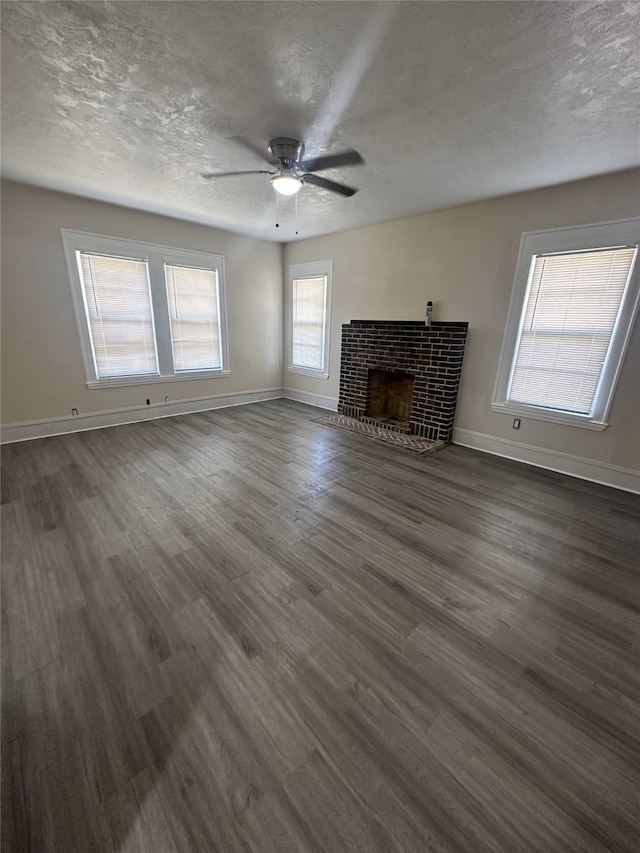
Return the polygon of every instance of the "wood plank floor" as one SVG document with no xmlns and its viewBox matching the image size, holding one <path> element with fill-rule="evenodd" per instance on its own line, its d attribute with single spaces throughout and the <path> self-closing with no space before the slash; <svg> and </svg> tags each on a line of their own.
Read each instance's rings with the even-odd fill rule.
<svg viewBox="0 0 640 853">
<path fill-rule="evenodd" d="M 11 445 L 2 450 L 3 587 L 2 850 L 18 853 L 192 853 L 338 853 L 342 851 L 472 853 L 640 850 L 640 498 L 455 447 L 424 459 L 312 422 L 321 413 L 295 403 L 277 401 Z"/>
</svg>

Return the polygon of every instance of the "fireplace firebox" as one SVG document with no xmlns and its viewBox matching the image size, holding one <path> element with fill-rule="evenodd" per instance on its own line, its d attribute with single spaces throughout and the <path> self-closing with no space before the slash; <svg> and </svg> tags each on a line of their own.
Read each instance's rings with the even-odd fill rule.
<svg viewBox="0 0 640 853">
<path fill-rule="evenodd" d="M 367 419 L 384 426 L 410 432 L 410 419 L 415 377 L 401 371 L 369 370 L 369 385 L 367 405 Z"/>
</svg>

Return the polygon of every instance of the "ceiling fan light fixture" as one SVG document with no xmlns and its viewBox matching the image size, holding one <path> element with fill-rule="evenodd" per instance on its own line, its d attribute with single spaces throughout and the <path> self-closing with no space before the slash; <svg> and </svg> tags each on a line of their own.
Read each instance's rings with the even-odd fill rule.
<svg viewBox="0 0 640 853">
<path fill-rule="evenodd" d="M 286 196 L 291 196 L 298 192 L 302 185 L 302 180 L 299 178 L 292 175 L 281 175 L 283 174 L 274 176 L 271 180 L 274 189 L 279 193 Z"/>
</svg>

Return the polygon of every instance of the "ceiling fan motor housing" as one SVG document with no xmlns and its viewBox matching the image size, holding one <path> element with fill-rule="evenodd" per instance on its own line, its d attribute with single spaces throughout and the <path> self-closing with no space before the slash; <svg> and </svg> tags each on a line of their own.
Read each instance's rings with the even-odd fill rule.
<svg viewBox="0 0 640 853">
<path fill-rule="evenodd" d="M 295 139 L 283 137 L 278 137 L 270 141 L 269 146 L 269 152 L 275 165 L 278 164 L 285 168 L 291 168 L 302 159 L 304 147 L 302 143 Z"/>
</svg>

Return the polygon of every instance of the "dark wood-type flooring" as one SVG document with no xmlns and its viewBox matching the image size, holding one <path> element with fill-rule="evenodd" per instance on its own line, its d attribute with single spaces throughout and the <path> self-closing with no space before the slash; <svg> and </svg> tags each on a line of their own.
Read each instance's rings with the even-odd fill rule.
<svg viewBox="0 0 640 853">
<path fill-rule="evenodd" d="M 3 448 L 3 587 L 2 850 L 18 853 L 200 853 L 340 853 L 346 851 L 513 853 L 520 851 L 631 851 L 640 849 L 639 497 L 455 447 L 423 459 L 311 421 L 321 413 L 299 404 L 277 401 L 17 444 Z"/>
</svg>

